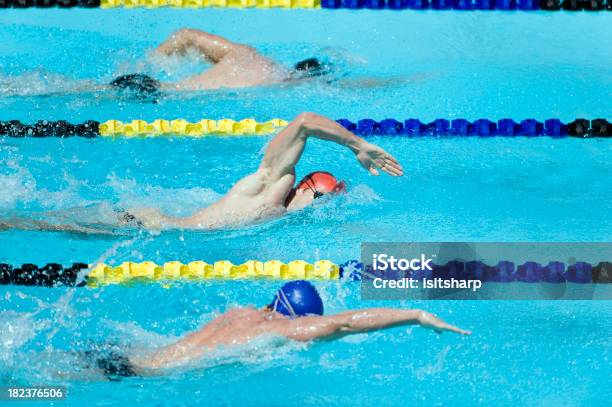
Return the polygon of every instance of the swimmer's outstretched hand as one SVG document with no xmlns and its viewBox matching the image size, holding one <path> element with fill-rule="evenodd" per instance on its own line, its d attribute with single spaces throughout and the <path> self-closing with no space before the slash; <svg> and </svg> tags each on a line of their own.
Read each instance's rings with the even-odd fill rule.
<svg viewBox="0 0 612 407">
<path fill-rule="evenodd" d="M 420 325 L 424 328 L 431 329 L 438 333 L 442 333 L 446 331 L 454 332 L 459 334 L 466 335 L 471 335 L 471 331 L 464 330 L 457 327 L 449 324 L 432 314 L 425 311 L 421 311 L 418 318 Z"/>
<path fill-rule="evenodd" d="M 403 176 L 403 168 L 396 159 L 381 148 L 367 142 L 363 142 L 358 151 L 356 151 L 357 158 L 361 165 L 373 175 L 378 176 L 379 172 L 378 169 L 380 169 L 388 174 L 392 176 Z"/>
</svg>

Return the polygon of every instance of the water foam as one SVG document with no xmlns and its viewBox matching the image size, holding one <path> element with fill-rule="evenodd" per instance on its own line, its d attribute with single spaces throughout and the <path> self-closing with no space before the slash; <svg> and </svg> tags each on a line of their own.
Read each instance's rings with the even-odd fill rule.
<svg viewBox="0 0 612 407">
<path fill-rule="evenodd" d="M 156 203 L 157 209 L 178 215 L 189 215 L 195 211 L 213 203 L 219 199 L 222 195 L 209 188 L 168 188 L 147 184 L 140 184 L 132 178 L 122 178 L 113 173 L 107 177 L 107 185 L 111 187 L 118 196 L 118 205 L 123 208 L 138 207 L 150 207 L 152 202 Z"/>
<path fill-rule="evenodd" d="M 35 70 L 18 75 L 5 76 L 0 74 L 0 97 L 27 96 L 37 96 L 68 93 L 73 93 L 80 90 L 94 90 L 95 84 L 87 80 L 79 80 L 42 69 Z"/>
</svg>

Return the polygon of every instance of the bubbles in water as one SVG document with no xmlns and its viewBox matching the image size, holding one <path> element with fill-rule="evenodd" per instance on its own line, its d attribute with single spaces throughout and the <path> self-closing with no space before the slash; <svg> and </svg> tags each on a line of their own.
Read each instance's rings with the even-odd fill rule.
<svg viewBox="0 0 612 407">
<path fill-rule="evenodd" d="M 44 209 L 59 209 L 68 207 L 74 205 L 87 205 L 92 202 L 82 197 L 80 189 L 88 184 L 86 181 L 79 180 L 67 172 L 60 172 L 58 179 L 67 185 L 56 191 L 49 190 L 45 188 L 37 189 L 37 181 L 33 173 L 25 166 L 21 163 L 22 158 L 15 156 L 9 157 L 5 160 L 5 173 L 0 174 L 0 208 L 7 210 L 12 209 L 16 209 L 22 206 L 38 206 Z M 46 162 L 45 156 L 39 158 L 38 162 Z"/>
<path fill-rule="evenodd" d="M 420 380 L 424 380 L 428 377 L 426 376 L 435 375 L 443 371 L 445 363 L 446 357 L 450 350 L 450 346 L 447 346 L 439 352 L 435 357 L 434 363 L 428 363 L 424 366 L 417 368 L 415 372 L 415 376 Z"/>
<path fill-rule="evenodd" d="M 8 159 L 5 164 L 5 168 L 13 171 L 8 174 L 0 174 L 0 208 L 6 209 L 10 209 L 14 208 L 15 204 L 20 201 L 26 201 L 31 199 L 31 195 L 36 191 L 36 182 L 33 176 L 25 167 L 21 167 L 18 162 L 12 159 Z"/>
<path fill-rule="evenodd" d="M 32 71 L 24 73 L 20 75 L 6 76 L 0 74 L 0 97 L 23 96 L 31 96 L 67 93 L 71 93 L 83 89 L 88 89 L 93 90 L 94 83 L 90 81 L 74 79 L 42 69 L 37 69 Z"/>
<path fill-rule="evenodd" d="M 308 349 L 310 344 L 302 342 L 291 341 L 285 338 L 271 335 L 265 335 L 257 338 L 246 344 L 227 347 L 219 347 L 207 353 L 200 359 L 191 363 L 187 366 L 180 368 L 180 370 L 207 369 L 226 365 L 237 364 L 248 365 L 250 371 L 265 370 L 270 369 L 279 364 L 295 364 L 300 358 L 300 352 Z"/>
<path fill-rule="evenodd" d="M 146 185 L 139 184 L 133 179 L 126 179 L 111 173 L 107 178 L 107 183 L 118 196 L 118 206 L 123 208 L 144 207 L 150 207 L 153 201 L 158 209 L 179 215 L 187 215 L 212 203 L 219 199 L 222 195 L 208 188 L 165 188 L 160 186 L 145 184 Z"/>
</svg>

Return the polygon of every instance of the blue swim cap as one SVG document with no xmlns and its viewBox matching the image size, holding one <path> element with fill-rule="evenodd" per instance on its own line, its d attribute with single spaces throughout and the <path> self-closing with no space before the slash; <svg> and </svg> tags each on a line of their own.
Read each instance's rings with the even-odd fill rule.
<svg viewBox="0 0 612 407">
<path fill-rule="evenodd" d="M 307 281 L 302 280 L 298 280 L 284 284 L 278 291 L 274 299 L 268 307 L 272 310 L 292 318 L 311 315 L 323 315 L 324 309 L 323 302 L 316 289 L 312 284 Z"/>
</svg>

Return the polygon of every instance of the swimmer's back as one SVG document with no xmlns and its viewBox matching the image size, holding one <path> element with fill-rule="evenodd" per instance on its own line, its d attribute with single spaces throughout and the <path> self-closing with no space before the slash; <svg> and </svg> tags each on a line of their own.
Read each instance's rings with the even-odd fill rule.
<svg viewBox="0 0 612 407">
<path fill-rule="evenodd" d="M 244 178 L 235 184 L 227 194 L 218 201 L 202 209 L 183 221 L 177 226 L 204 229 L 213 229 L 237 226 L 280 216 L 286 213 L 286 209 L 284 205 L 285 198 L 292 187 L 295 179 L 293 175 L 286 176 L 276 182 L 268 183 L 259 171 Z"/>
<path fill-rule="evenodd" d="M 243 88 L 274 84 L 284 81 L 288 76 L 288 72 L 284 68 L 268 58 L 260 54 L 254 49 L 245 45 L 235 45 L 230 52 L 220 61 L 209 69 L 202 73 L 189 78 L 178 85 L 178 89 L 187 90 L 233 88 Z"/>
<path fill-rule="evenodd" d="M 168 346 L 158 349 L 146 355 L 132 356 L 130 361 L 142 375 L 156 374 L 157 370 L 183 365 L 201 357 L 212 350 L 220 346 L 232 346 L 246 343 L 253 338 L 265 332 L 263 313 L 254 308 L 236 308 L 225 313 L 214 319 L 199 330 L 186 336 L 181 340 Z"/>
</svg>

